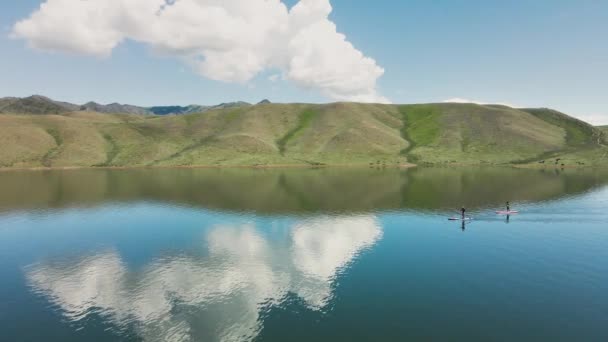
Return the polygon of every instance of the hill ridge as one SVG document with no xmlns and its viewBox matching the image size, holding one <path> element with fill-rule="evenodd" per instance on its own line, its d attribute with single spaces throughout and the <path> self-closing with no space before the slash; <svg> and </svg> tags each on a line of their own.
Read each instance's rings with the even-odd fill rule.
<svg viewBox="0 0 608 342">
<path fill-rule="evenodd" d="M 45 106 L 35 114 L 7 114 L 5 108 L 23 108 L 14 105 L 20 101 L 13 99 L 1 99 L 0 132 L 0 167 L 179 166 L 284 165 L 288 164 L 311 165 L 358 164 L 373 167 L 388 167 L 407 163 L 445 165 L 462 164 L 478 164 L 495 165 L 524 164 L 568 166 L 607 165 L 606 131 L 551 109 L 520 109 L 503 106 L 447 103 L 402 105 L 368 104 L 341 102 L 327 104 L 231 103 L 209 107 L 203 112 L 184 115 L 145 115 L 101 113 L 87 109 L 60 113 L 54 111 L 63 104 L 37 98 L 25 100 Z"/>
</svg>

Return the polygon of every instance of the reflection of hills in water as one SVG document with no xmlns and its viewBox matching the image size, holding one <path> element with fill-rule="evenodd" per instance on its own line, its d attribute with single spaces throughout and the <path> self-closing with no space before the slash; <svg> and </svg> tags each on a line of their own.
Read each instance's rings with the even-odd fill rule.
<svg viewBox="0 0 608 342">
<path fill-rule="evenodd" d="M 561 170 L 553 169 L 521 169 L 506 167 L 502 168 L 430 168 L 415 170 L 411 173 L 408 184 L 403 191 L 404 207 L 418 209 L 448 209 L 459 208 L 462 204 L 472 209 L 504 205 L 506 201 L 517 202 L 528 201 L 532 202 L 552 200 L 567 196 L 577 195 L 608 184 L 608 171 L 588 169 Z"/>
<path fill-rule="evenodd" d="M 117 252 L 112 250 L 75 261 L 34 264 L 26 269 L 26 276 L 34 291 L 42 295 L 58 306 L 69 320 L 75 322 L 94 314 L 98 314 L 121 329 L 134 329 L 144 341 L 236 341 L 253 339 L 261 329 L 263 311 L 279 305 L 292 294 L 300 298 L 310 310 L 321 310 L 330 302 L 332 294 L 332 285 L 336 275 L 364 250 L 373 246 L 382 237 L 382 229 L 374 216 L 359 216 L 348 218 L 322 218 L 295 224 L 290 228 L 288 236 L 281 239 L 268 239 L 255 226 L 229 227 L 222 226 L 213 228 L 201 242 L 207 246 L 208 252 L 204 257 L 191 255 L 167 256 L 157 260 L 138 270 L 130 269 Z"/>
<path fill-rule="evenodd" d="M 391 169 L 384 170 L 347 168 L 341 169 L 277 169 L 263 170 L 241 169 L 157 169 L 125 170 L 80 170 L 0 173 L 0 210 L 59 208 L 86 205 L 91 206 L 111 202 L 156 201 L 218 210 L 237 211 L 253 211 L 263 214 L 273 214 L 307 212 L 365 212 L 406 209 L 440 210 L 465 205 L 470 208 L 501 205 L 506 201 L 535 201 L 548 200 L 583 192 L 608 183 L 608 171 L 582 169 L 565 171 L 504 168 L 421 168 L 405 170 Z"/>
</svg>

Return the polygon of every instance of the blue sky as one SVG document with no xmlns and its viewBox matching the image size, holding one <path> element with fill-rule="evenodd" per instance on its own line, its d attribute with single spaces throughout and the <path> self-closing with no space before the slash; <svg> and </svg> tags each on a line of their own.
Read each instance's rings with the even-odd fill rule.
<svg viewBox="0 0 608 342">
<path fill-rule="evenodd" d="M 600 124 L 608 124 L 608 1 L 564 1 L 560 0 L 512 1 L 374 1 L 332 0 L 333 11 L 329 18 L 354 46 L 366 56 L 372 58 L 385 72 L 375 83 L 378 93 L 395 103 L 439 102 L 447 99 L 458 98 L 482 102 L 505 103 L 517 106 L 551 107 Z M 43 2 L 39 0 L 22 0 L 0 3 L 0 49 L 2 57 L 0 61 L 0 96 L 22 96 L 42 94 L 56 99 L 80 103 L 92 100 L 105 103 L 114 101 L 139 105 L 208 104 L 238 100 L 254 102 L 267 98 L 275 102 L 328 102 L 334 99 L 315 87 L 302 86 L 306 82 L 272 81 L 268 77 L 280 72 L 271 67 L 263 70 L 247 82 L 235 83 L 211 80 L 196 72 L 176 58 L 154 52 L 149 46 L 129 39 L 115 47 L 108 58 L 68 53 L 38 51 L 28 48 L 25 39 L 9 39 L 15 22 L 27 18 Z M 284 1 L 290 8 L 298 1 Z"/>
</svg>

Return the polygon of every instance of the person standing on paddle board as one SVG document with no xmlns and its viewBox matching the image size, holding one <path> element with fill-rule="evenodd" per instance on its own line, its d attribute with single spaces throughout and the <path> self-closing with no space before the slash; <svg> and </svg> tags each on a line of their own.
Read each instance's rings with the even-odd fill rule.
<svg viewBox="0 0 608 342">
<path fill-rule="evenodd" d="M 508 200 L 506 203 L 506 211 L 509 212 L 510 212 L 510 203 Z"/>
<path fill-rule="evenodd" d="M 466 210 L 464 207 L 464 206 L 461 208 L 462 220 L 465 220 L 465 216 Z"/>
</svg>

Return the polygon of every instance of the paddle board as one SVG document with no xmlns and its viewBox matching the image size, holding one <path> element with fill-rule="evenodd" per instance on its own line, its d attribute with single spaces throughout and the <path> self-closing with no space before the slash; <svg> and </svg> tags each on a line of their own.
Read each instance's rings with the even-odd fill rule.
<svg viewBox="0 0 608 342">
<path fill-rule="evenodd" d="M 463 218 L 465 219 L 457 217 L 451 217 L 453 218 L 448 218 L 448 220 L 453 221 L 469 221 L 474 219 L 470 217 Z"/>
</svg>

